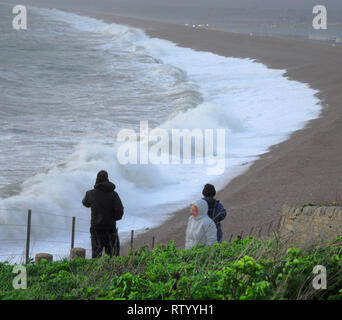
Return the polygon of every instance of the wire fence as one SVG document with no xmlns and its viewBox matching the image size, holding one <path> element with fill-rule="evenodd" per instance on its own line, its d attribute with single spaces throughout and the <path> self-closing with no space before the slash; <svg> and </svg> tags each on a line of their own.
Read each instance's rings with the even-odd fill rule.
<svg viewBox="0 0 342 320">
<path fill-rule="evenodd" d="M 79 220 L 86 222 L 89 226 L 89 220 L 74 216 L 72 217 L 64 215 L 53 214 L 42 211 L 33 211 L 36 213 L 67 219 L 65 220 L 71 222 L 71 228 L 53 226 L 53 229 L 60 231 L 65 231 L 69 233 L 69 240 L 63 240 L 47 238 L 31 238 L 31 232 L 32 228 L 42 228 L 46 229 L 47 225 L 35 224 L 31 224 L 32 220 L 32 210 L 28 210 L 26 217 L 26 224 L 15 224 L 11 223 L 7 224 L 0 224 L 0 227 L 19 227 L 24 228 L 21 238 L 15 239 L 0 239 L 0 245 L 5 242 L 10 243 L 25 242 L 25 252 L 5 254 L 0 254 L 0 257 L 11 256 L 24 257 L 24 261 L 28 262 L 30 258 L 30 245 L 32 241 L 36 242 L 42 242 L 54 244 L 69 244 L 71 250 L 75 245 L 75 234 L 78 233 L 89 234 L 89 230 L 76 229 Z M 264 236 L 268 236 L 280 230 L 282 223 L 282 216 L 273 218 L 258 224 L 252 225 L 247 228 L 242 228 L 239 232 L 224 234 L 223 241 L 232 242 L 235 238 L 242 239 L 251 236 L 260 238 Z M 129 246 L 133 251 L 134 245 L 134 237 L 135 231 L 131 229 Z M 152 249 L 155 247 L 156 241 L 155 235 L 154 237 L 153 235 L 150 244 Z M 63 253 L 53 253 L 54 255 L 63 256 Z M 23 237 L 26 230 L 26 238 Z M 4 209 L 0 209 L 0 211 L 4 211 Z"/>
<path fill-rule="evenodd" d="M 75 247 L 75 244 L 80 243 L 75 241 L 76 234 L 89 234 L 89 224 L 90 220 L 82 217 L 73 217 L 61 214 L 51 213 L 46 210 L 29 210 L 23 209 L 22 216 L 27 219 L 17 224 L 13 223 L 3 224 L 0 223 L 0 238 L 2 233 L 1 228 L 20 228 L 20 236 L 16 239 L 0 239 L 0 249 L 6 243 L 22 243 L 22 251 L 13 253 L 2 254 L 0 251 L 0 257 L 9 257 L 14 256 L 19 257 L 25 262 L 29 261 L 31 250 L 30 243 L 48 243 L 57 245 L 59 244 L 68 245 L 70 249 Z M 281 214 L 277 217 L 273 217 L 260 223 L 246 222 L 244 227 L 236 227 L 237 232 L 224 233 L 223 241 L 230 242 L 237 238 L 242 239 L 251 236 L 259 238 L 270 236 L 274 233 L 278 232 L 282 228 L 285 220 Z M 40 229 L 47 229 L 47 225 L 54 230 L 66 232 L 67 239 L 54 239 L 47 237 L 31 238 L 31 229 L 35 228 Z M 142 243 L 142 240 L 137 241 L 136 230 L 131 230 L 130 235 L 127 240 L 127 247 L 134 250 L 134 245 L 147 245 L 153 249 L 157 243 L 156 237 L 152 234 L 150 244 Z M 35 216 L 36 214 L 40 217 L 52 217 L 63 220 L 65 227 L 52 225 L 52 221 L 42 220 L 48 224 L 36 223 L 31 223 L 31 216 Z M 67 255 L 60 252 L 54 252 L 53 255 L 56 256 L 64 257 Z M 9 213 L 9 210 L 0 208 L 0 212 Z M 337 222 L 342 225 L 342 220 L 334 218 L 335 223 Z M 308 230 L 302 230 L 302 233 L 309 232 Z M 310 220 L 306 222 L 310 225 Z M 81 228 L 86 226 L 88 228 Z"/>
<path fill-rule="evenodd" d="M 56 218 L 56 217 L 64 219 L 65 223 L 67 221 L 71 222 L 71 228 L 64 227 L 52 226 L 52 223 L 50 222 L 49 226 L 40 224 L 32 224 L 32 210 L 25 210 L 27 213 L 22 217 L 26 219 L 26 224 L 18 223 L 19 224 L 11 223 L 6 223 L 0 224 L 0 235 L 5 232 L 1 232 L 1 228 L 20 228 L 21 238 L 16 238 L 0 239 L 0 245 L 2 246 L 6 243 L 12 243 L 25 242 L 25 248 L 24 252 L 10 253 L 4 254 L 0 254 L 0 257 L 25 257 L 24 261 L 27 263 L 30 258 L 30 252 L 31 242 L 37 243 L 44 242 L 42 243 L 59 244 L 70 244 L 70 248 L 74 248 L 75 242 L 75 234 L 78 233 L 89 234 L 89 230 L 82 229 L 78 228 L 76 229 L 76 216 L 70 217 L 70 216 L 47 213 L 46 211 L 35 210 L 34 213 L 38 213 L 40 218 L 43 216 L 52 217 Z M 70 240 L 69 241 L 57 239 L 46 238 L 32 238 L 32 231 L 33 227 L 35 229 L 45 229 L 47 233 L 51 229 L 64 232 L 69 233 Z M 83 218 L 77 217 L 77 221 L 85 222 L 89 225 L 89 220 Z M 0 208 L 0 212 L 9 212 L 11 211 Z M 62 253 L 55 253 L 53 254 L 62 256 Z M 22 236 L 26 234 L 26 239 Z M 17 209 L 16 212 L 20 212 Z"/>
<path fill-rule="evenodd" d="M 36 238 L 32 239 L 31 235 L 32 228 L 42 228 L 46 229 L 47 225 L 37 224 L 32 224 L 32 210 L 27 210 L 26 219 L 26 224 L 15 224 L 11 223 L 7 224 L 0 224 L 0 227 L 17 227 L 24 228 L 22 235 L 26 234 L 26 238 L 22 237 L 15 239 L 0 239 L 0 244 L 7 243 L 25 242 L 25 248 L 24 252 L 0 254 L 0 257 L 19 257 L 27 263 L 30 259 L 30 246 L 31 242 L 37 243 L 41 242 L 53 244 L 69 244 L 71 250 L 75 245 L 75 234 L 78 233 L 89 234 L 89 230 L 76 229 L 79 220 L 89 224 L 89 220 L 74 216 L 72 217 L 64 215 L 52 214 L 45 211 L 35 210 L 34 214 L 39 213 L 37 214 L 62 218 L 72 223 L 70 228 L 53 226 L 54 230 L 69 232 L 69 241 L 49 238 Z M 269 235 L 280 228 L 281 218 L 274 218 L 261 224 L 255 225 L 247 229 L 240 230 L 240 232 L 226 235 L 224 241 L 230 242 L 236 238 L 243 239 L 243 238 L 251 235 L 260 237 L 265 234 Z M 131 229 L 130 236 L 130 249 L 134 249 L 134 237 L 135 231 Z M 155 246 L 156 240 L 155 236 L 152 236 L 151 243 L 150 243 L 152 250 Z M 63 256 L 63 253 L 50 253 L 59 256 Z M 0 209 L 0 211 L 7 211 L 9 210 Z"/>
<path fill-rule="evenodd" d="M 282 216 L 274 218 L 273 218 L 266 221 L 260 224 L 253 225 L 248 228 L 246 228 L 240 229 L 240 231 L 236 233 L 232 233 L 228 234 L 226 240 L 229 242 L 236 238 L 243 239 L 244 237 L 251 236 L 259 237 L 259 238 L 263 236 L 269 236 L 275 232 L 276 232 L 281 228 L 282 220 Z"/>
</svg>

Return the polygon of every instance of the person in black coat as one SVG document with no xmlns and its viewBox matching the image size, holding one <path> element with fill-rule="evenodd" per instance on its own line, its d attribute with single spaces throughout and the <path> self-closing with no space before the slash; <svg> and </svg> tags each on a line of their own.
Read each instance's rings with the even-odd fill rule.
<svg viewBox="0 0 342 320">
<path fill-rule="evenodd" d="M 113 183 L 109 181 L 107 171 L 101 170 L 97 175 L 96 182 L 93 189 L 86 192 L 85 196 L 82 201 L 83 205 L 88 208 L 91 208 L 91 224 L 90 231 L 91 235 L 92 257 L 93 258 L 101 257 L 103 248 L 105 248 L 105 253 L 112 257 L 120 255 L 120 246 L 118 232 L 116 226 L 116 221 L 121 220 L 124 212 L 124 208 L 118 194 L 114 191 L 116 187 Z"/>
</svg>

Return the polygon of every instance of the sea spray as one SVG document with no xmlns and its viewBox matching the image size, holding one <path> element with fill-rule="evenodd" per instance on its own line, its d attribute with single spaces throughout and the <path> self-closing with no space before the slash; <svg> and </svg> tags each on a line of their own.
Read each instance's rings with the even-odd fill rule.
<svg viewBox="0 0 342 320">
<path fill-rule="evenodd" d="M 32 209 L 33 224 L 32 235 L 33 250 L 67 250 L 72 216 L 76 216 L 76 241 L 80 246 L 89 247 L 89 211 L 82 207 L 81 201 L 86 190 L 92 188 L 97 171 L 107 169 L 125 206 L 125 216 L 118 224 L 123 241 L 127 240 L 130 229 L 140 232 L 165 222 L 172 212 L 185 206 L 199 196 L 204 183 L 211 182 L 220 190 L 232 179 L 243 172 L 272 145 L 282 142 L 294 131 L 303 128 L 308 121 L 319 116 L 321 107 L 313 89 L 306 84 L 287 79 L 284 75 L 286 71 L 271 69 L 251 59 L 228 58 L 208 52 L 202 52 L 180 47 L 169 41 L 149 37 L 141 30 L 55 10 L 31 8 L 31 31 L 12 37 L 13 30 L 4 31 L 2 41 L 13 41 L 0 54 L 7 68 L 2 74 L 1 85 L 7 91 L 2 96 L 4 103 L 1 109 L 0 128 L 1 132 L 0 149 L 2 155 L 1 166 L 10 168 L 2 172 L 1 183 L 6 190 L 12 184 L 20 184 L 17 194 L 1 193 L 0 212 L 1 238 L 13 241 L 1 247 L 0 254 L 17 252 L 24 234 L 27 210 Z M 217 176 L 207 176 L 207 164 L 155 165 L 150 163 L 142 165 L 121 165 L 117 160 L 118 144 L 115 137 L 122 128 L 137 131 L 141 120 L 148 120 L 151 128 L 174 129 L 227 130 L 224 174 Z M 8 141 L 13 145 L 10 151 Z M 19 87 L 21 95 L 17 95 Z"/>
</svg>

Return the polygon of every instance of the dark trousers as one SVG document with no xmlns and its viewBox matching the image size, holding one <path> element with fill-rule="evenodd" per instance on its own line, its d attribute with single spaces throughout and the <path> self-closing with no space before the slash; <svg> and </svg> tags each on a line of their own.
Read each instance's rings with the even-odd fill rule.
<svg viewBox="0 0 342 320">
<path fill-rule="evenodd" d="M 117 231 L 111 232 L 113 231 L 95 231 L 91 233 L 92 258 L 97 258 L 102 256 L 102 252 L 104 247 L 105 249 L 105 254 L 109 255 L 111 257 L 120 255 L 120 243 L 118 233 Z"/>
<path fill-rule="evenodd" d="M 217 230 L 217 240 L 220 244 L 222 242 L 223 234 L 221 227 L 221 224 L 217 225 L 219 224 L 216 224 Z"/>
</svg>

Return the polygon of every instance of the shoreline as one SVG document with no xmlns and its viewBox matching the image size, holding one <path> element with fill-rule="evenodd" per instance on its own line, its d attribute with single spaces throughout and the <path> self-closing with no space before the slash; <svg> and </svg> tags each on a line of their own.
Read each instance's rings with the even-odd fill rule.
<svg viewBox="0 0 342 320">
<path fill-rule="evenodd" d="M 104 14 L 91 15 L 107 22 L 123 24 L 142 29 L 148 36 L 169 40 L 182 47 L 211 52 L 227 57 L 250 58 L 271 68 L 288 70 L 284 75 L 289 79 L 306 83 L 312 88 L 320 91 L 316 96 L 321 100 L 322 110 L 319 118 L 309 121 L 303 129 L 294 132 L 283 142 L 273 146 L 255 161 L 246 172 L 232 180 L 225 188 L 217 193 L 217 199 L 221 200 L 229 212 L 229 216 L 222 223 L 224 235 L 223 240 L 228 240 L 232 233 L 236 235 L 242 231 L 249 231 L 251 227 L 259 225 L 280 217 L 282 205 L 300 206 L 310 202 L 319 203 L 335 201 L 336 189 L 340 186 L 342 192 L 342 180 L 330 166 L 338 168 L 338 162 L 342 161 L 342 153 L 335 147 L 339 145 L 327 140 L 327 130 L 333 131 L 332 126 L 340 117 L 342 121 L 342 48 L 328 46 L 330 44 L 307 40 L 277 38 L 266 36 L 254 36 L 207 29 L 193 29 L 186 26 Z M 162 225 L 137 236 L 134 240 L 134 249 L 144 244 L 151 244 L 153 235 L 156 243 L 165 243 L 174 238 L 177 247 L 183 248 L 188 214 L 188 209 L 184 208 L 173 213 L 171 218 Z M 335 159 L 329 163 L 324 154 L 318 154 L 323 147 Z M 130 242 L 122 244 L 122 255 L 129 251 Z M 338 132 L 331 136 L 339 142 Z M 328 151 L 327 145 L 335 145 Z M 339 131 L 342 135 L 342 126 Z M 274 53 L 275 48 L 279 54 Z M 328 57 L 322 62 L 324 56 Z"/>
<path fill-rule="evenodd" d="M 293 132 L 287 140 L 272 147 L 255 161 L 246 172 L 232 180 L 224 189 L 217 193 L 217 197 L 225 206 L 229 214 L 222 224 L 224 235 L 223 240 L 227 240 L 232 233 L 237 233 L 275 218 L 279 218 L 282 205 L 300 206 L 306 203 L 324 203 L 342 199 L 342 178 L 338 174 L 342 160 L 342 152 L 339 147 L 342 135 L 342 47 L 332 47 L 328 44 L 314 41 L 264 36 L 255 36 L 208 29 L 196 29 L 180 25 L 119 16 L 97 12 L 77 11 L 60 8 L 62 10 L 101 19 L 107 22 L 123 24 L 142 29 L 148 36 L 172 41 L 179 46 L 202 51 L 207 51 L 227 57 L 249 58 L 262 63 L 270 68 L 287 70 L 285 76 L 290 79 L 309 84 L 311 88 L 319 90 L 317 97 L 321 100 L 322 112 L 319 118 L 309 121 L 303 129 Z M 186 208 L 172 213 L 173 217 L 160 226 L 149 230 L 134 239 L 134 248 L 144 244 L 150 244 L 154 235 L 156 244 L 165 243 L 170 239 L 174 239 L 178 248 L 184 247 L 185 230 L 189 211 Z M 129 241 L 121 245 L 121 254 L 127 254 L 129 247 Z"/>
<path fill-rule="evenodd" d="M 309 202 L 319 203 L 334 201 L 336 196 L 336 189 L 339 185 L 342 191 L 342 179 L 338 178 L 324 155 L 318 156 L 322 147 L 327 150 L 325 143 L 328 134 L 321 135 L 335 122 L 335 117 L 342 119 L 342 67 L 342 48 L 334 48 L 325 43 L 307 40 L 277 38 L 266 36 L 253 36 L 206 29 L 194 29 L 184 26 L 132 18 L 104 15 L 95 15 L 100 19 L 109 22 L 124 24 L 142 29 L 149 36 L 169 40 L 180 46 L 202 51 L 208 51 L 227 57 L 250 58 L 262 63 L 271 68 L 287 70 L 285 76 L 289 79 L 306 83 L 312 88 L 320 91 L 316 96 L 320 99 L 322 107 L 321 117 L 308 122 L 303 129 L 293 132 L 287 140 L 270 148 L 268 152 L 258 157 L 246 172 L 232 180 L 225 188 L 217 193 L 217 198 L 221 200 L 229 212 L 229 216 L 222 223 L 224 240 L 228 240 L 232 233 L 236 235 L 242 231 L 280 217 L 282 205 L 300 206 Z M 137 236 L 134 240 L 134 248 L 144 244 L 150 244 L 154 235 L 156 243 L 166 243 L 170 239 L 175 239 L 177 247 L 183 248 L 188 214 L 188 210 L 185 208 L 173 213 L 173 217 L 160 226 Z M 331 163 L 332 167 L 338 166 L 338 162 L 342 159 L 342 152 L 333 148 L 328 152 L 336 158 Z M 122 254 L 128 253 L 129 242 L 122 245 Z M 326 182 L 314 178 L 319 172 Z M 279 56 L 272 53 L 275 46 L 279 52 Z M 325 63 L 321 64 L 324 56 L 328 56 Z M 338 133 L 333 138 L 338 141 Z"/>
</svg>

